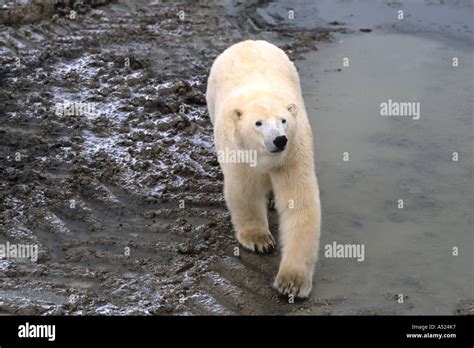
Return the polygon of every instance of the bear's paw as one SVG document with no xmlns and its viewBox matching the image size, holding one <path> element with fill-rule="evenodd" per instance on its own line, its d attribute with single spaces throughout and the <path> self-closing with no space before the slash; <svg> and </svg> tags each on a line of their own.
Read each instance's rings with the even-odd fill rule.
<svg viewBox="0 0 474 348">
<path fill-rule="evenodd" d="M 308 270 L 302 269 L 294 269 L 284 267 L 280 269 L 274 282 L 274 288 L 281 294 L 285 296 L 289 296 L 291 295 L 298 298 L 307 298 L 312 288 L 312 272 Z"/>
<path fill-rule="evenodd" d="M 261 253 L 267 253 L 272 252 L 275 248 L 275 241 L 271 233 L 267 229 L 261 228 L 247 228 L 241 230 L 237 232 L 237 238 L 240 244 L 246 249 L 254 252 Z"/>
</svg>

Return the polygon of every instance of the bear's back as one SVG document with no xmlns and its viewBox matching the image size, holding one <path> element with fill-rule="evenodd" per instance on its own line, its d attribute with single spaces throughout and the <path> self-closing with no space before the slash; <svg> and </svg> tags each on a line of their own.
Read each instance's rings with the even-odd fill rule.
<svg viewBox="0 0 474 348">
<path fill-rule="evenodd" d="M 247 40 L 233 45 L 224 51 L 216 60 L 214 64 L 217 70 L 221 72 L 217 74 L 217 83 L 229 81 L 235 86 L 239 84 L 246 84 L 251 81 L 254 84 L 271 84 L 281 79 L 280 83 L 291 82 L 299 82 L 296 69 L 284 51 L 272 44 L 262 40 Z"/>
<path fill-rule="evenodd" d="M 214 124 L 215 112 L 229 100 L 236 100 L 260 92 L 266 92 L 290 97 L 284 99 L 300 100 L 301 92 L 298 74 L 295 67 L 283 50 L 272 44 L 261 40 L 246 40 L 233 45 L 220 54 L 213 64 L 208 81 L 207 99 L 210 116 Z"/>
<path fill-rule="evenodd" d="M 268 42 L 259 40 L 257 41 L 249 40 L 238 43 L 228 48 L 217 57 L 212 66 L 207 85 L 206 98 L 211 121 L 214 125 L 217 118 L 229 108 L 242 107 L 245 102 L 249 102 L 262 95 L 286 104 L 294 103 L 304 110 L 299 78 L 295 67 L 283 50 Z"/>
</svg>

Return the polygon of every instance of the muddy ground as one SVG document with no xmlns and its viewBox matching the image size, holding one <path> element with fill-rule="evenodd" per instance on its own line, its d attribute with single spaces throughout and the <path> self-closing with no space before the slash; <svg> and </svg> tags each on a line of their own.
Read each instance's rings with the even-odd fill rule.
<svg viewBox="0 0 474 348">
<path fill-rule="evenodd" d="M 246 37 L 277 38 L 292 59 L 330 39 L 330 29 L 302 31 L 268 27 L 255 13 L 255 4 L 223 6 L 213 2 L 102 1 L 69 6 L 67 1 L 52 7 L 4 7 L 0 32 L 0 159 L 0 205 L 1 213 L 0 242 L 39 244 L 39 259 L 35 262 L 23 259 L 0 259 L 0 312 L 4 314 L 175 314 L 331 314 L 332 301 L 315 298 L 293 304 L 278 296 L 271 287 L 279 262 L 279 254 L 259 256 L 241 250 L 235 257 L 236 244 L 222 194 L 222 176 L 212 144 L 212 130 L 205 104 L 206 78 L 212 61 L 225 47 Z M 63 113 L 57 106 L 66 103 L 92 103 L 95 112 L 87 113 L 78 109 Z M 278 231 L 272 216 L 272 232 Z"/>
</svg>

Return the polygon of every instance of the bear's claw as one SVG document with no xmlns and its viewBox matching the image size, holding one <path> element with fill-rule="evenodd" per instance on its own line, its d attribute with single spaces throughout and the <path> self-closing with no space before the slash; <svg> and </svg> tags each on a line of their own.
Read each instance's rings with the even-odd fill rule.
<svg viewBox="0 0 474 348">
<path fill-rule="evenodd" d="M 265 230 L 245 230 L 237 234 L 237 238 L 240 243 L 245 249 L 258 253 L 268 253 L 272 252 L 275 248 L 276 243 L 271 233 Z"/>
<path fill-rule="evenodd" d="M 277 276 L 274 283 L 274 288 L 281 294 L 285 296 L 293 295 L 294 297 L 301 298 L 307 298 L 312 288 L 312 283 L 310 273 L 306 274 L 302 272 L 285 272 L 280 271 Z"/>
</svg>

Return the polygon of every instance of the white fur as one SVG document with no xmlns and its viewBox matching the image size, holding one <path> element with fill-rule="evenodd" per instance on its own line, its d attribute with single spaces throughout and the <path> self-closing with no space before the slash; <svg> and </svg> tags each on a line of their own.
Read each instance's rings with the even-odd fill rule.
<svg viewBox="0 0 474 348">
<path fill-rule="evenodd" d="M 224 192 L 227 205 L 230 210 L 237 239 L 245 248 L 256 251 L 266 251 L 274 246 L 274 241 L 268 227 L 267 212 L 267 195 L 272 189 L 280 219 L 280 241 L 282 249 L 282 260 L 274 285 L 282 294 L 307 297 L 312 289 L 312 278 L 319 245 L 320 227 L 320 210 L 319 191 L 314 166 L 312 134 L 301 93 L 299 78 L 295 66 L 281 49 L 267 42 L 249 40 L 234 45 L 226 50 L 214 61 L 209 78 L 206 97 L 211 120 L 214 125 L 215 142 L 217 150 L 245 150 L 257 152 L 257 165 L 252 167 L 244 163 L 220 163 L 224 174 Z M 289 139 L 283 152 L 272 153 L 274 137 L 284 135 Z M 256 127 L 255 121 L 262 121 L 262 126 Z M 286 124 L 281 122 L 284 117 Z"/>
</svg>

